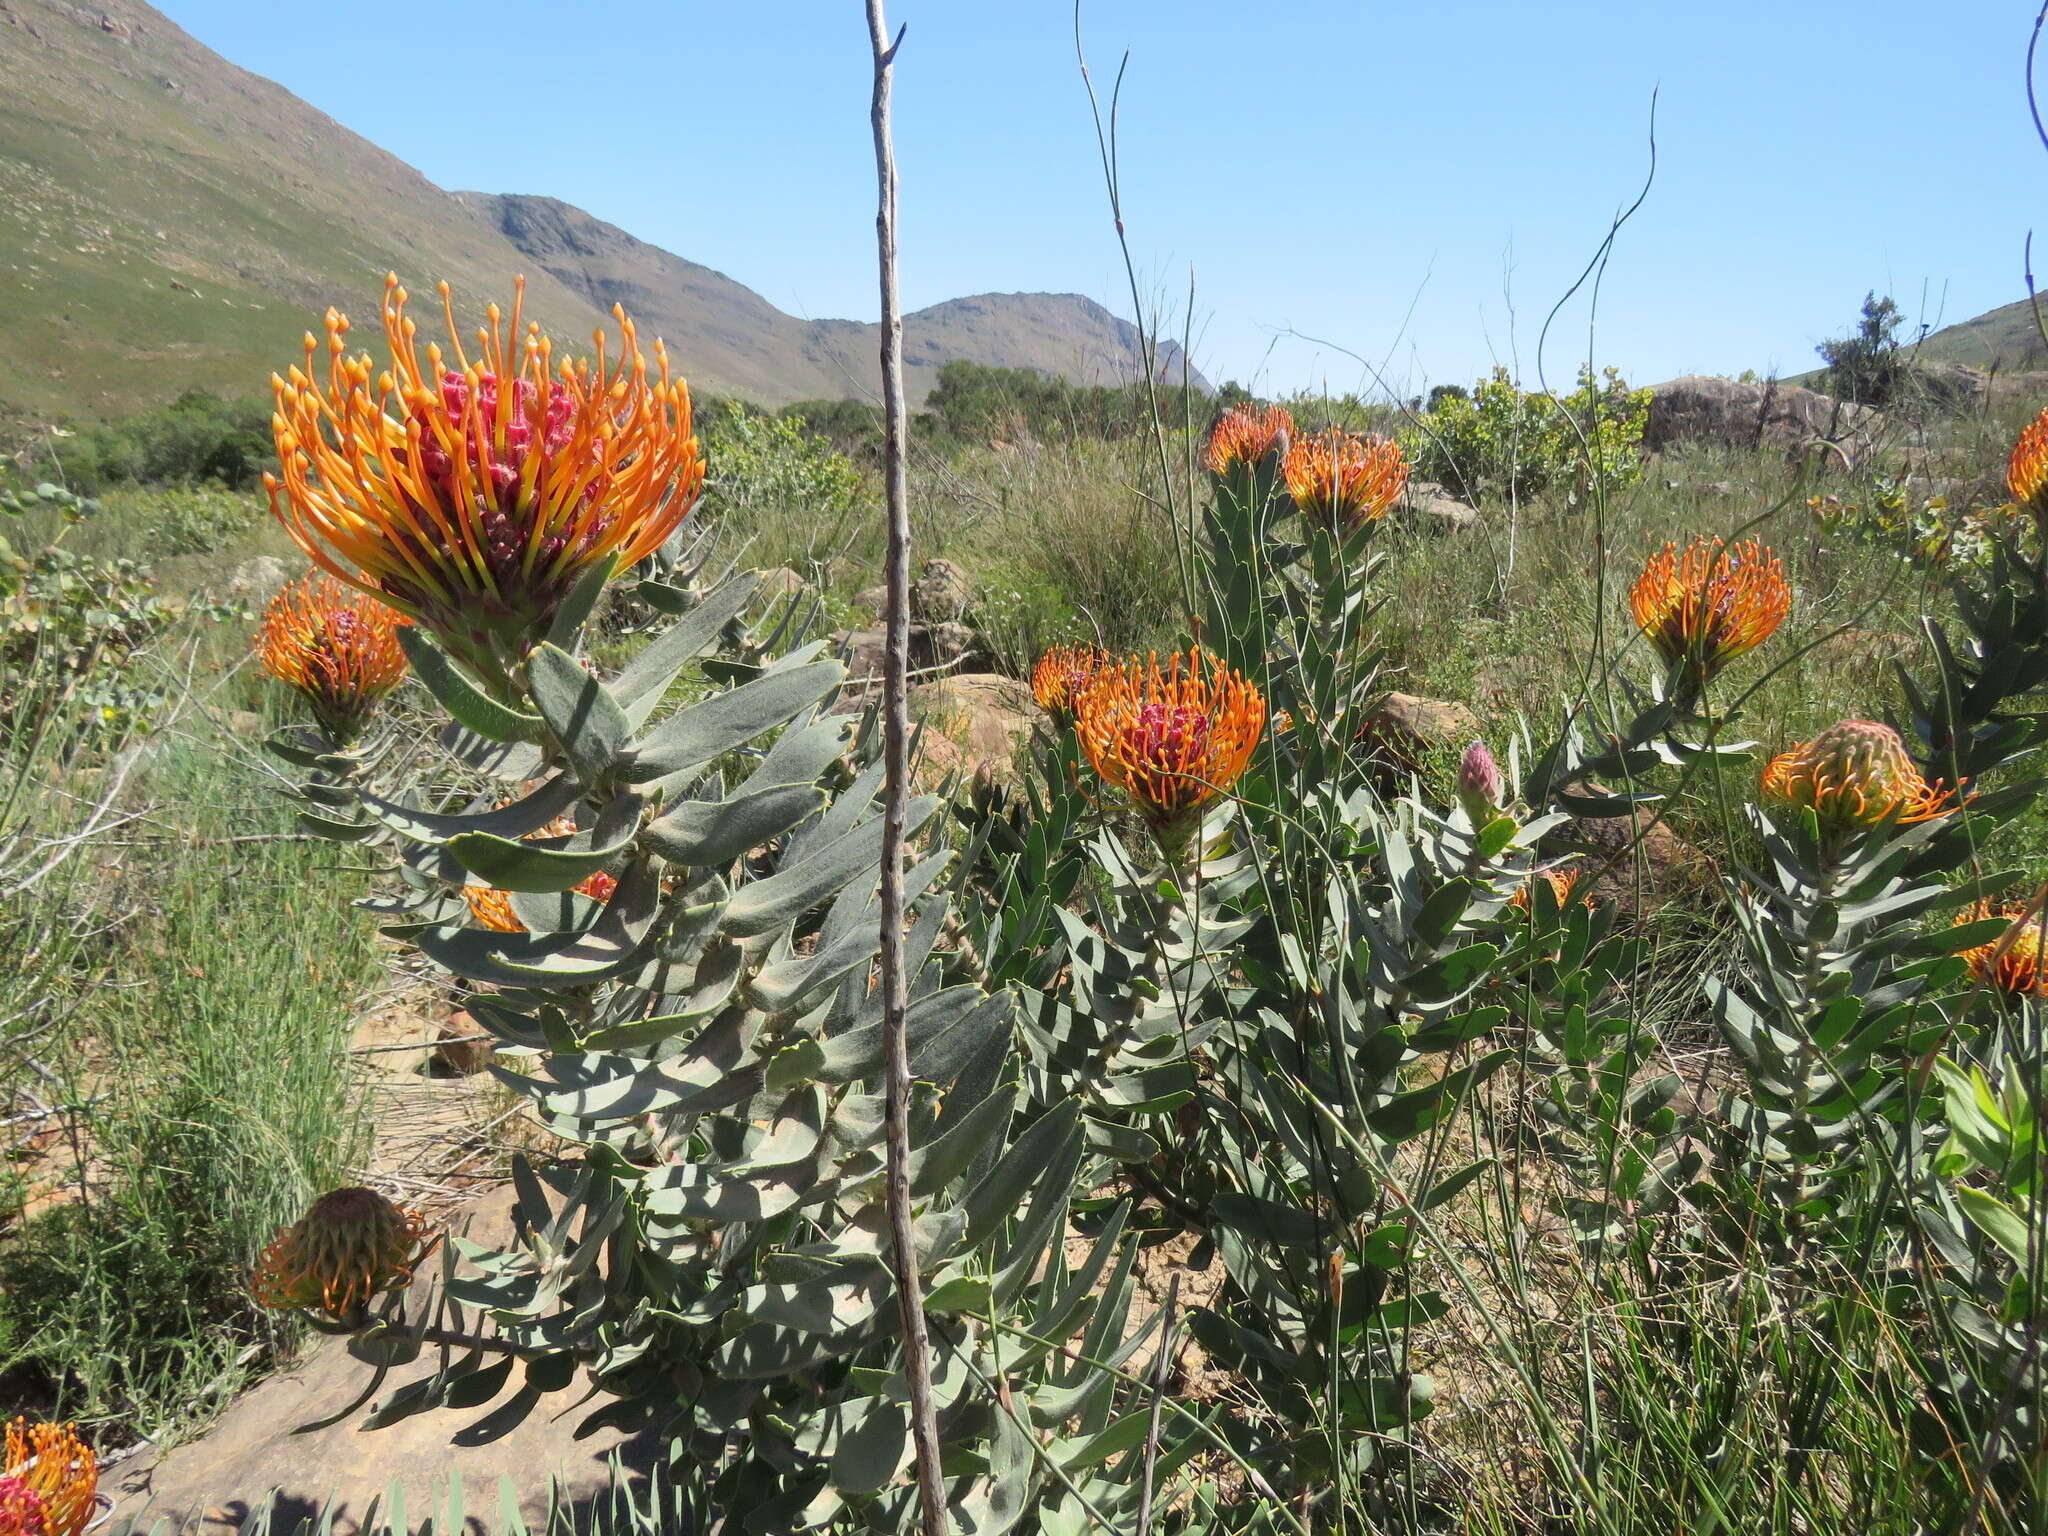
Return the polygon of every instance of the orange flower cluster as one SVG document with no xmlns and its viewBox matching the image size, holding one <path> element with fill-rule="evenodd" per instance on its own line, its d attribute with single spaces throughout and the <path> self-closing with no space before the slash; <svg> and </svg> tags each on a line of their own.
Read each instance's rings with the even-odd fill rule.
<svg viewBox="0 0 2048 1536">
<path fill-rule="evenodd" d="M 1730 661 L 1765 642 L 1790 612 L 1790 589 L 1780 561 L 1768 548 L 1753 540 L 1726 549 L 1719 538 L 1702 537 L 1681 553 L 1670 543 L 1648 561 L 1631 592 L 1631 609 L 1637 626 L 1669 667 L 1685 667 L 1684 683 L 1696 692 Z"/>
<path fill-rule="evenodd" d="M 32 1425 L 19 1416 L 6 1427 L 4 1458 L 0 1458 L 0 1532 L 7 1536 L 77 1536 L 96 1512 L 98 1480 L 96 1457 L 69 1427 L 44 1422 Z"/>
<path fill-rule="evenodd" d="M 1961 952 L 1978 984 L 2012 997 L 2048 998 L 2048 968 L 2044 968 L 2043 914 L 2028 905 L 1998 906 L 1987 899 L 1971 905 L 1958 919 L 1959 924 L 2003 917 L 2011 926 L 1996 940 Z"/>
<path fill-rule="evenodd" d="M 339 579 L 374 594 L 431 630 L 457 653 L 489 674 L 520 657 L 585 571 L 609 555 L 629 565 L 656 550 L 694 507 L 703 480 L 687 385 L 670 377 L 665 351 L 656 343 L 656 378 L 650 378 L 630 320 L 615 308 L 624 344 L 616 367 L 607 363 L 600 333 L 595 360 L 555 363 L 551 342 L 535 326 L 521 331 L 522 281 L 508 321 L 493 304 L 473 361 L 459 340 L 447 284 L 440 289 L 453 354 L 431 344 L 422 366 L 404 288 L 388 276 L 382 314 L 391 367 L 377 373 L 368 354 L 346 354 L 347 318 L 328 311 L 325 383 L 315 382 L 317 342 L 308 334 L 304 362 L 274 382 L 280 474 L 265 477 L 274 514 L 309 558 Z"/>
<path fill-rule="evenodd" d="M 1254 685 L 1221 661 L 1193 647 L 1186 655 L 1174 654 L 1163 669 L 1157 655 L 1099 666 L 1075 702 L 1076 723 L 1083 748 L 1096 774 L 1128 796 L 1170 858 L 1180 857 L 1206 810 L 1231 789 L 1246 769 L 1266 723 L 1267 703 Z"/>
<path fill-rule="evenodd" d="M 407 620 L 386 604 L 321 572 L 311 572 L 281 589 L 266 608 L 255 639 L 256 658 L 265 671 L 301 694 L 329 733 L 343 739 L 355 733 L 382 697 L 398 685 L 409 667 L 396 635 Z"/>
<path fill-rule="evenodd" d="M 1286 455 L 1294 430 L 1294 423 L 1290 413 L 1282 407 L 1272 406 L 1260 411 L 1242 403 L 1226 412 L 1216 423 L 1211 433 L 1207 451 L 1207 463 L 1212 473 L 1220 477 L 1228 476 L 1235 467 L 1255 468 L 1275 454 Z"/>
<path fill-rule="evenodd" d="M 1575 899 L 1589 908 L 1596 905 L 1596 898 L 1585 870 L 1575 867 L 1567 869 L 1548 869 L 1534 872 L 1511 899 L 1511 906 L 1526 914 L 1534 911 L 1534 891 L 1537 880 L 1548 885 L 1560 912 Z"/>
<path fill-rule="evenodd" d="M 1032 677 L 1033 694 L 1039 706 L 1063 725 L 1072 722 L 1077 697 L 1098 670 L 1110 663 L 1108 653 L 1100 647 L 1089 643 L 1057 645 L 1047 650 L 1034 666 Z"/>
<path fill-rule="evenodd" d="M 473 918 L 483 927 L 505 933 L 523 933 L 528 930 L 512 909 L 510 893 L 486 886 L 466 885 L 462 891 Z M 600 903 L 608 901 L 616 888 L 616 878 L 600 870 L 573 887 L 574 891 Z M 562 815 L 527 836 L 529 840 L 571 836 L 577 829 L 573 818 Z"/>
<path fill-rule="evenodd" d="M 321 1310 L 338 1323 L 352 1322 L 377 1296 L 402 1288 L 438 1239 L 428 1240 L 422 1219 L 370 1188 L 354 1187 L 332 1191 L 317 1198 L 299 1222 L 281 1231 L 258 1260 L 253 1289 L 259 1302 L 269 1308 Z"/>
<path fill-rule="evenodd" d="M 1847 719 L 1773 759 L 1762 773 L 1763 794 L 1787 806 L 1813 810 L 1824 827 L 1834 831 L 1867 828 L 1891 821 L 1900 826 L 1932 819 L 1952 811 L 1951 792 L 1924 780 L 1908 754 L 1897 730 L 1878 722 Z"/>
<path fill-rule="evenodd" d="M 2044 409 L 2021 433 L 2010 456 L 2007 469 L 2007 485 L 2015 500 L 2038 518 L 2048 518 L 2048 409 Z"/>
<path fill-rule="evenodd" d="M 1383 517 L 1405 487 L 1410 470 L 1397 443 L 1390 439 L 1333 429 L 1292 443 L 1283 459 L 1283 473 L 1289 493 L 1303 516 L 1323 529 L 1348 533 Z"/>
</svg>

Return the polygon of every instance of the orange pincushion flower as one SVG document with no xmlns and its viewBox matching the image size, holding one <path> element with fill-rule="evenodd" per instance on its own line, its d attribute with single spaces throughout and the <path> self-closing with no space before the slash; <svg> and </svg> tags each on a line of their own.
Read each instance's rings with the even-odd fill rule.
<svg viewBox="0 0 2048 1536">
<path fill-rule="evenodd" d="M 409 667 L 396 633 L 408 620 L 386 604 L 323 573 L 311 572 L 281 589 L 266 608 L 255 641 L 256 655 L 264 670 L 304 696 L 323 725 L 338 737 L 353 734 L 381 698 L 400 683 Z"/>
<path fill-rule="evenodd" d="M 1226 476 L 1236 465 L 1255 467 L 1276 451 L 1285 454 L 1294 429 L 1291 413 L 1275 405 L 1260 412 L 1246 403 L 1232 408 L 1219 419 L 1212 431 L 1207 451 L 1208 468 L 1217 476 Z"/>
<path fill-rule="evenodd" d="M 2038 516 L 2048 516 L 2048 409 L 2044 409 L 2021 433 L 2009 458 L 2007 473 L 2008 487 L 2015 500 Z"/>
<path fill-rule="evenodd" d="M 1726 549 L 1720 539 L 1701 537 L 1680 553 L 1671 542 L 1649 560 L 1632 588 L 1631 607 L 1635 623 L 1669 666 L 1686 665 L 1686 680 L 1695 688 L 1704 685 L 1729 661 L 1760 645 L 1777 629 L 1789 612 L 1791 593 L 1780 561 L 1768 548 L 1753 540 Z"/>
<path fill-rule="evenodd" d="M 454 357 L 431 344 L 422 366 L 403 288 L 388 276 L 381 316 L 392 363 L 377 373 L 368 354 L 346 355 L 347 318 L 328 311 L 325 384 L 315 380 L 316 340 L 307 335 L 304 365 L 273 381 L 280 474 L 266 477 L 273 513 L 315 564 L 410 615 L 489 676 L 520 657 L 585 571 L 610 554 L 629 565 L 656 550 L 692 510 L 703 475 L 686 383 L 670 379 L 665 351 L 656 343 L 657 377 L 651 380 L 631 322 L 615 307 L 624 345 L 616 367 L 607 363 L 600 333 L 595 360 L 555 363 L 552 345 L 534 326 L 521 335 L 522 280 L 507 326 L 494 304 L 474 361 L 462 348 L 446 283 L 440 290 Z"/>
<path fill-rule="evenodd" d="M 0 1533 L 14 1536 L 78 1536 L 95 1512 L 98 1482 L 96 1457 L 69 1427 L 44 1422 L 32 1425 L 19 1416 L 6 1427 L 4 1459 L 0 1459 Z"/>
<path fill-rule="evenodd" d="M 1560 911 L 1575 899 L 1589 908 L 1596 904 L 1596 898 L 1585 871 L 1576 867 L 1567 869 L 1552 869 L 1533 872 L 1511 899 L 1511 906 L 1525 913 L 1534 912 L 1534 884 L 1540 880 L 1548 886 Z"/>
<path fill-rule="evenodd" d="M 1795 747 L 1772 760 L 1762 773 L 1763 794 L 1788 806 L 1813 809 L 1823 825 L 1833 830 L 1872 827 L 1892 818 L 1901 825 L 1933 819 L 1951 811 L 1950 791 L 1924 781 L 1895 729 L 1877 722 L 1848 719 L 1826 729 L 1810 742 Z"/>
<path fill-rule="evenodd" d="M 1083 747 L 1096 773 L 1128 794 L 1169 853 L 1176 853 L 1198 823 L 1201 813 L 1232 787 L 1244 771 L 1265 725 L 1267 706 L 1258 689 L 1228 665 L 1196 648 L 1171 658 L 1163 670 L 1155 653 L 1143 662 L 1134 658 L 1098 669 L 1076 702 L 1076 721 Z"/>
<path fill-rule="evenodd" d="M 327 1192 L 315 1200 L 298 1223 L 281 1230 L 259 1259 L 253 1284 L 257 1300 L 267 1308 L 322 1310 L 335 1322 L 351 1321 L 378 1296 L 402 1288 L 438 1239 L 429 1240 L 422 1219 L 370 1188 L 354 1187 Z"/>
<path fill-rule="evenodd" d="M 1292 443 L 1285 455 L 1282 471 L 1290 494 L 1301 514 L 1323 528 L 1350 531 L 1384 516 L 1405 486 L 1410 472 L 1398 444 L 1387 438 L 1355 434 L 1333 429 Z"/>
<path fill-rule="evenodd" d="M 1034 666 L 1032 677 L 1033 694 L 1039 706 L 1062 722 L 1072 721 L 1077 696 L 1095 673 L 1110 662 L 1108 653 L 1096 644 L 1080 643 L 1057 645 L 1048 649 Z"/>
<path fill-rule="evenodd" d="M 2043 918 L 2040 910 L 2024 905 L 1999 906 L 1987 899 L 1973 904 L 1958 917 L 1957 923 L 1977 922 L 1988 918 L 2005 918 L 2011 926 L 1997 939 L 1961 952 L 1978 984 L 2009 995 L 2048 998 L 2048 968 L 2044 968 Z"/>
<path fill-rule="evenodd" d="M 509 892 L 482 885 L 465 885 L 463 894 L 472 916 L 482 926 L 499 932 L 522 933 L 529 931 L 513 910 Z M 573 887 L 574 891 L 600 903 L 608 901 L 616 888 L 617 880 L 610 874 L 600 870 Z M 577 830 L 573 817 L 560 816 L 528 835 L 526 841 L 571 836 Z"/>
</svg>

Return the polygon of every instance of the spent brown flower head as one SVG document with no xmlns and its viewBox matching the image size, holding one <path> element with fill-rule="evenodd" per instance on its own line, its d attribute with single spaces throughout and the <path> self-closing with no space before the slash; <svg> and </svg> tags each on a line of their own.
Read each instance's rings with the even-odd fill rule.
<svg viewBox="0 0 2048 1536">
<path fill-rule="evenodd" d="M 1227 476 L 1237 466 L 1256 467 L 1273 455 L 1285 455 L 1294 432 L 1292 415 L 1283 407 L 1271 406 L 1261 410 L 1242 403 L 1222 414 L 1212 430 L 1207 451 L 1208 468 L 1217 476 Z"/>
<path fill-rule="evenodd" d="M 1283 460 L 1283 475 L 1294 504 L 1307 519 L 1325 529 L 1348 532 L 1384 517 L 1407 483 L 1409 468 L 1397 443 L 1388 438 L 1350 433 L 1335 428 L 1293 442 Z"/>
<path fill-rule="evenodd" d="M 1996 939 L 1961 952 L 1978 984 L 2012 997 L 2048 998 L 2048 967 L 2044 967 L 2043 913 L 2025 904 L 2000 905 L 1988 899 L 1973 904 L 1957 918 L 1959 924 L 1994 918 L 2006 919 L 2009 927 Z"/>
<path fill-rule="evenodd" d="M 1031 682 L 1036 703 L 1063 724 L 1072 722 L 1076 697 L 1096 672 L 1110 661 L 1108 653 L 1099 646 L 1088 643 L 1054 645 L 1042 655 L 1034 666 Z"/>
<path fill-rule="evenodd" d="M 1823 827 L 1833 830 L 1868 828 L 1890 820 L 1901 826 L 1931 819 L 1953 811 L 1952 792 L 1923 779 L 1895 729 L 1875 721 L 1845 720 L 1773 759 L 1761 775 L 1764 796 L 1786 806 L 1813 810 Z"/>
<path fill-rule="evenodd" d="M 1769 548 L 1751 540 L 1726 548 L 1719 538 L 1698 538 L 1682 552 L 1669 542 L 1647 562 L 1631 591 L 1631 607 L 1635 623 L 1669 667 L 1684 666 L 1687 685 L 1702 688 L 1725 664 L 1768 640 L 1789 613 L 1791 593 L 1781 563 Z"/>
<path fill-rule="evenodd" d="M 609 363 L 600 333 L 594 358 L 557 363 L 549 338 L 521 325 L 522 281 L 508 319 L 492 304 L 473 358 L 461 344 L 446 283 L 440 290 L 452 352 L 431 344 L 422 363 L 404 288 L 389 276 L 381 315 L 391 363 L 380 373 L 367 354 L 347 354 L 347 317 L 328 311 L 324 383 L 316 378 L 319 342 L 307 335 L 304 362 L 274 382 L 279 473 L 266 477 L 273 511 L 292 538 L 317 565 L 407 614 L 489 675 L 522 656 L 584 572 L 609 555 L 628 565 L 656 550 L 692 510 L 703 476 L 686 384 L 670 377 L 666 353 L 657 342 L 653 377 L 624 310 L 613 310 L 623 338 L 620 358 Z"/>
<path fill-rule="evenodd" d="M 324 1312 L 335 1322 L 351 1322 L 377 1297 L 404 1287 L 436 1240 L 428 1240 L 422 1219 L 369 1187 L 349 1187 L 321 1195 L 296 1225 L 283 1229 L 258 1260 L 253 1288 L 258 1302 L 273 1309 L 300 1309 Z"/>
<path fill-rule="evenodd" d="M 67 1424 L 37 1423 L 18 1417 L 6 1427 L 4 1458 L 0 1458 L 0 1531 L 12 1536 L 18 1528 L 22 1536 L 77 1536 L 95 1513 L 98 1473 L 95 1455 Z"/>
<path fill-rule="evenodd" d="M 344 738 L 358 730 L 381 699 L 400 683 L 409 667 L 396 635 L 408 620 L 385 603 L 322 572 L 310 572 L 282 588 L 266 608 L 255 639 L 255 653 L 263 670 L 302 694 L 328 732 Z"/>
<path fill-rule="evenodd" d="M 1196 648 L 1171 656 L 1163 668 L 1156 653 L 1143 660 L 1134 657 L 1097 670 L 1076 701 L 1076 723 L 1084 750 L 1096 774 L 1128 795 L 1170 857 L 1179 856 L 1207 808 L 1230 791 L 1247 766 L 1266 723 L 1267 703 L 1254 685 L 1220 660 Z"/>
<path fill-rule="evenodd" d="M 2007 485 L 2014 499 L 2037 517 L 2048 518 L 2048 409 L 2044 409 L 2022 431 L 2010 455 L 2007 468 Z"/>
</svg>

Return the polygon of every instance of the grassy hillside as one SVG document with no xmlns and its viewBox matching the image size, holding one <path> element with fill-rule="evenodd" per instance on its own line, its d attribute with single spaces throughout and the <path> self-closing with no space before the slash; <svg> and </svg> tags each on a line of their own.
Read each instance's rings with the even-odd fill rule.
<svg viewBox="0 0 2048 1536">
<path fill-rule="evenodd" d="M 1922 360 L 1955 363 L 1986 369 L 1995 367 L 2001 372 L 2048 368 L 2048 347 L 2044 345 L 2029 302 L 2024 299 L 1929 334 L 1919 349 Z"/>
<path fill-rule="evenodd" d="M 383 273 L 397 269 L 419 292 L 445 277 L 466 307 L 503 294 L 515 272 L 528 273 L 530 313 L 555 331 L 581 337 L 623 301 L 670 349 L 699 388 L 774 403 L 873 390 L 875 328 L 850 321 L 798 321 L 732 279 L 662 251 L 553 199 L 450 193 L 272 82 L 235 67 L 137 0 L 111 0 L 88 11 L 57 0 L 0 0 L 0 423 L 118 415 L 198 387 L 229 395 L 254 393 L 329 304 L 371 322 Z M 911 395 L 921 399 L 939 364 L 954 356 L 1103 383 L 1127 377 L 1137 355 L 1135 328 L 1074 295 L 987 295 L 938 306 L 910 319 Z"/>
</svg>

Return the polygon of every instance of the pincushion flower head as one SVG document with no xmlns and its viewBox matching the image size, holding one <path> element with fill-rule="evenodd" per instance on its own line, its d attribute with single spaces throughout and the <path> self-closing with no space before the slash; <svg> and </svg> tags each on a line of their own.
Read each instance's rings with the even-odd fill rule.
<svg viewBox="0 0 2048 1536">
<path fill-rule="evenodd" d="M 2024 904 L 2000 906 L 1987 899 L 1973 904 L 1956 920 L 1960 923 L 2001 917 L 2010 923 L 2005 933 L 1992 941 L 1961 952 L 1977 983 L 2011 997 L 2048 998 L 2048 968 L 2044 968 L 2043 915 L 2039 909 Z"/>
<path fill-rule="evenodd" d="M 1037 704 L 1062 725 L 1072 723 L 1078 694 L 1098 670 L 1109 664 L 1108 652 L 1090 643 L 1059 644 L 1048 649 L 1035 664 L 1032 675 L 1032 688 Z"/>
<path fill-rule="evenodd" d="M 1230 790 L 1245 770 L 1266 723 L 1267 705 L 1257 688 L 1221 661 L 1196 648 L 1161 665 L 1156 654 L 1141 662 L 1134 658 L 1098 669 L 1076 701 L 1076 724 L 1084 751 L 1097 774 L 1124 792 L 1145 820 L 1170 861 L 1182 857 L 1206 810 Z"/>
<path fill-rule="evenodd" d="M 328 311 L 324 381 L 316 376 L 317 341 L 307 336 L 304 364 L 273 380 L 279 473 L 266 477 L 273 512 L 315 564 L 413 618 L 493 684 L 531 647 L 583 573 L 609 557 L 630 565 L 658 549 L 695 505 L 703 478 L 687 385 L 672 377 L 659 342 L 652 377 L 630 320 L 616 308 L 622 354 L 611 363 L 600 333 L 594 358 L 560 362 L 537 326 L 521 329 L 522 282 L 508 318 L 491 304 L 473 357 L 460 341 L 446 283 L 440 289 L 451 351 L 430 344 L 422 362 L 404 288 L 391 276 L 381 309 L 390 367 L 377 372 L 368 354 L 347 354 L 347 318 Z"/>
<path fill-rule="evenodd" d="M 2007 470 L 2007 485 L 2014 499 L 2038 520 L 2048 522 L 2048 409 L 2044 409 L 2021 433 L 2010 455 Z"/>
<path fill-rule="evenodd" d="M 1398 444 L 1390 439 L 1333 429 L 1294 441 L 1283 458 L 1283 473 L 1290 496 L 1305 518 L 1327 530 L 1350 532 L 1383 517 L 1407 484 L 1409 469 Z"/>
<path fill-rule="evenodd" d="M 265 671 L 302 694 L 329 733 L 344 739 L 357 731 L 379 701 L 401 682 L 409 666 L 396 636 L 406 619 L 386 604 L 321 572 L 313 572 L 285 586 L 267 606 L 255 640 L 256 656 Z"/>
<path fill-rule="evenodd" d="M 1239 466 L 1254 470 L 1275 455 L 1285 457 L 1295 428 L 1291 414 L 1283 407 L 1273 406 L 1260 410 L 1243 403 L 1225 412 L 1212 429 L 1207 452 L 1208 468 L 1218 477 L 1227 477 Z"/>
<path fill-rule="evenodd" d="M 77 1536 L 96 1512 L 97 1464 L 94 1454 L 69 1427 L 45 1422 L 33 1425 L 18 1417 L 6 1427 L 4 1457 L 0 1457 L 0 1536 Z"/>
<path fill-rule="evenodd" d="M 1789 613 L 1791 593 L 1780 561 L 1768 548 L 1753 540 L 1726 547 L 1719 538 L 1698 538 L 1682 552 L 1669 542 L 1647 562 L 1631 591 L 1631 608 L 1635 623 L 1670 668 L 1683 668 L 1679 684 L 1687 704 L 1728 662 L 1768 640 Z"/>
<path fill-rule="evenodd" d="M 317 1198 L 299 1222 L 282 1230 L 258 1260 L 254 1288 L 258 1302 L 275 1309 L 300 1309 L 323 1312 L 336 1323 L 352 1322 L 378 1296 L 403 1288 L 432 1246 L 420 1217 L 369 1188 L 353 1187 L 332 1191 Z"/>
<path fill-rule="evenodd" d="M 1549 888 L 1557 908 L 1561 913 L 1575 898 L 1579 904 L 1589 907 L 1596 905 L 1596 896 L 1587 872 L 1577 867 L 1536 870 L 1514 893 L 1510 905 L 1526 914 L 1533 914 L 1537 882 L 1541 882 Z"/>
<path fill-rule="evenodd" d="M 1882 723 L 1848 719 L 1826 729 L 1812 740 L 1774 758 L 1764 770 L 1761 787 L 1766 797 L 1790 807 L 1813 810 L 1824 830 L 1847 831 L 1872 827 L 1889 821 L 1901 825 L 1929 820 L 1952 811 L 1951 792 L 1922 778 L 1896 730 Z"/>
</svg>

